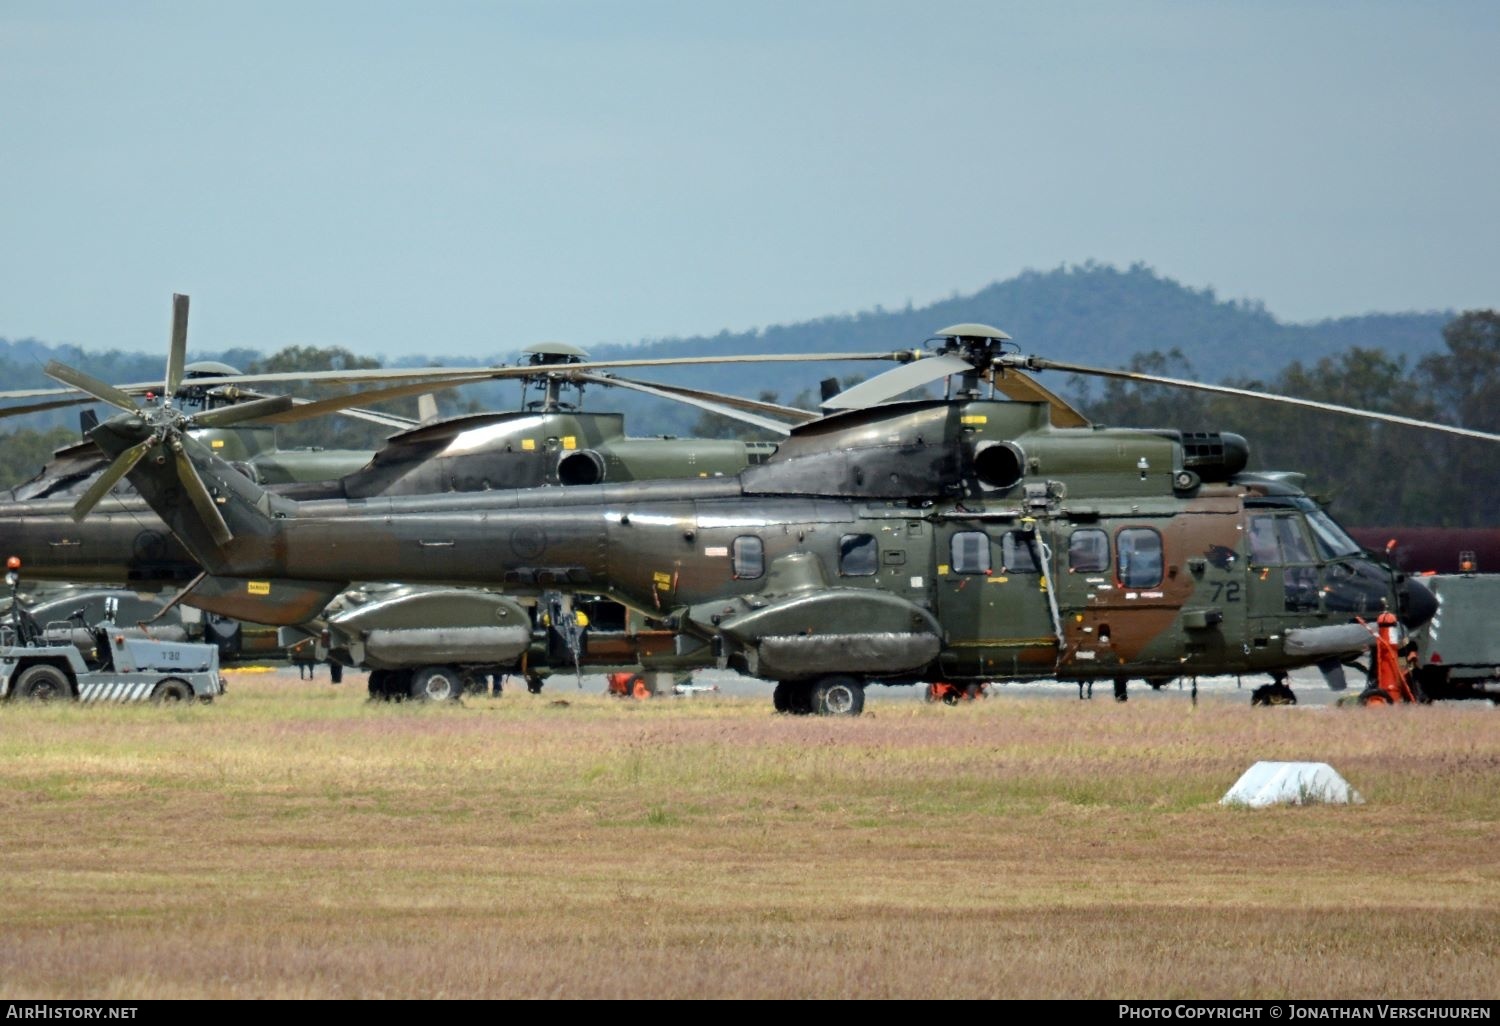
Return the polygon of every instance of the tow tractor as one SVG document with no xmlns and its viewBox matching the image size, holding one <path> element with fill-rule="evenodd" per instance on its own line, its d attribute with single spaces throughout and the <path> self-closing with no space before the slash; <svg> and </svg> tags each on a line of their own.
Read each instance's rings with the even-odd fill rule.
<svg viewBox="0 0 1500 1026">
<path fill-rule="evenodd" d="M 6 580 L 13 595 L 8 621 L 0 625 L 0 699 L 107 701 L 151 700 L 158 702 L 210 701 L 225 691 L 216 645 L 153 640 L 144 628 L 126 628 L 115 625 L 112 606 L 107 604 L 104 622 L 88 625 L 79 610 L 70 619 L 40 624 L 18 598 L 20 559 L 8 558 Z"/>
</svg>

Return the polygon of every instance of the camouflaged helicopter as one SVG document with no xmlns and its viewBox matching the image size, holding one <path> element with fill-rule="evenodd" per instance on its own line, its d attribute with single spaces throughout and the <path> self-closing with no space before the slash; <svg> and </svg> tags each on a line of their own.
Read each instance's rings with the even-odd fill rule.
<svg viewBox="0 0 1500 1026">
<path fill-rule="evenodd" d="M 778 711 L 857 715 L 868 684 L 1044 678 L 1079 682 L 1112 681 L 1121 700 L 1128 680 L 1266 673 L 1274 683 L 1256 691 L 1258 701 L 1290 701 L 1286 671 L 1315 663 L 1331 673 L 1369 647 L 1365 620 L 1390 609 L 1411 629 L 1432 617 L 1432 594 L 1357 545 L 1288 473 L 1247 473 L 1248 445 L 1232 434 L 1098 427 L 1038 384 L 1030 374 L 1051 369 L 1196 388 L 1500 440 L 1500 436 L 1252 391 L 1083 366 L 1021 354 L 1002 331 L 982 325 L 956 325 L 931 340 L 935 350 L 825 402 L 830 414 L 795 428 L 772 457 L 731 477 L 438 495 L 297 501 L 269 493 L 190 438 L 191 420 L 168 408 L 143 408 L 85 375 L 53 364 L 48 373 L 124 410 L 90 434 L 115 460 L 107 475 L 129 478 L 229 599 L 269 622 L 294 622 L 313 613 L 352 580 L 373 579 L 606 595 L 676 631 L 678 654 L 772 681 Z M 884 402 L 915 387 L 945 379 L 946 398 Z"/>
<path fill-rule="evenodd" d="M 245 375 L 223 364 L 183 364 L 189 298 L 174 295 L 171 352 L 167 382 L 120 386 L 120 394 L 144 397 L 146 407 L 172 406 L 192 420 L 191 434 L 252 480 L 297 498 L 324 498 L 581 484 L 669 476 L 721 476 L 765 460 L 775 443 L 730 439 L 626 437 L 621 414 L 581 411 L 582 390 L 589 385 L 627 388 L 748 422 L 770 434 L 786 434 L 789 422 L 813 418 L 804 410 L 689 388 L 627 379 L 594 368 L 709 361 L 645 360 L 589 365 L 583 352 L 560 342 L 526 348 L 520 366 L 500 368 L 432 368 Z M 278 648 L 357 624 L 361 635 L 397 639 L 371 645 L 338 641 L 332 657 L 363 668 L 388 670 L 396 652 L 427 644 L 414 636 L 435 629 L 450 647 L 481 623 L 493 634 L 500 619 L 534 615 L 510 598 L 408 588 L 376 605 L 316 619 L 310 631 L 267 639 L 265 631 L 238 627 L 240 605 L 226 598 L 139 497 L 124 493 L 92 439 L 58 452 L 38 476 L 12 493 L 15 502 L 0 505 L 9 552 L 20 556 L 34 578 L 101 584 L 127 583 L 135 590 L 187 585 L 155 605 L 172 624 L 184 605 L 208 612 L 202 628 L 216 637 L 227 658 L 271 655 Z M 436 419 L 435 403 L 419 422 L 354 407 L 377 399 L 421 395 L 456 383 L 516 377 L 523 387 L 520 410 Z M 279 450 L 274 425 L 339 412 L 403 429 L 375 453 Z M 657 630 L 625 622 L 625 613 L 593 602 L 595 651 L 614 648 L 607 665 L 636 665 L 644 655 L 665 667 Z M 269 408 L 254 383 L 293 380 L 304 383 L 377 383 L 378 390 Z M 97 401 L 87 392 L 69 388 L 0 393 L 0 398 L 28 401 L 0 411 L 0 416 Z M 489 638 L 485 658 L 452 657 L 480 677 L 507 667 L 517 653 Z M 733 362 L 889 358 L 891 353 L 731 357 Z M 525 653 L 526 678 L 534 690 L 549 667 L 548 648 Z M 72 513 L 107 496 L 112 498 L 100 514 L 81 524 Z M 554 625 L 577 638 L 570 600 Z M 70 592 L 69 600 L 106 594 L 95 588 Z M 347 661 L 353 650 L 368 654 L 372 664 Z M 615 624 L 616 645 L 608 645 L 606 623 Z"/>
</svg>

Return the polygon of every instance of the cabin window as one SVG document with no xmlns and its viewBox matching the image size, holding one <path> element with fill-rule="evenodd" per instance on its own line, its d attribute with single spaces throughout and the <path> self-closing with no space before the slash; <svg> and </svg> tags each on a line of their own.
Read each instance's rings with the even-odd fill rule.
<svg viewBox="0 0 1500 1026">
<path fill-rule="evenodd" d="M 951 542 L 951 561 L 953 572 L 963 574 L 985 574 L 991 571 L 990 543 L 987 533 L 976 531 L 966 531 L 953 534 Z"/>
<path fill-rule="evenodd" d="M 1002 539 L 1002 562 L 1006 572 L 1018 574 L 1034 574 L 1038 572 L 1032 540 L 1027 535 L 1020 532 L 1012 531 L 1006 533 Z"/>
<path fill-rule="evenodd" d="M 1163 550 L 1161 537 L 1156 530 L 1148 528 L 1122 529 L 1117 536 L 1117 578 L 1123 586 L 1135 588 L 1149 588 L 1158 586 L 1162 582 L 1163 564 Z"/>
<path fill-rule="evenodd" d="M 875 537 L 867 534 L 853 534 L 842 536 L 840 544 L 840 574 L 846 576 L 867 576 L 876 574 L 878 566 L 878 549 Z"/>
<path fill-rule="evenodd" d="M 740 536 L 734 539 L 731 548 L 733 575 L 735 579 L 758 579 L 764 572 L 764 559 L 763 540 L 757 536 Z"/>
<path fill-rule="evenodd" d="M 1282 564 L 1280 547 L 1276 536 L 1275 517 L 1268 515 L 1253 515 L 1249 521 L 1249 535 L 1251 554 L 1251 564 L 1258 566 L 1277 566 Z"/>
<path fill-rule="evenodd" d="M 1105 572 L 1109 566 L 1109 542 L 1107 532 L 1094 528 L 1074 530 L 1069 540 L 1069 570 L 1076 572 Z"/>
</svg>

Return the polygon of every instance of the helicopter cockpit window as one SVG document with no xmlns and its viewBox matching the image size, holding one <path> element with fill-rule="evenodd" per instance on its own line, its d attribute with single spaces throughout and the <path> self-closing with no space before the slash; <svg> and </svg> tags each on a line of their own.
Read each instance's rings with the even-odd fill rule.
<svg viewBox="0 0 1500 1026">
<path fill-rule="evenodd" d="M 953 572 L 961 574 L 983 574 L 991 571 L 990 541 L 987 533 L 979 531 L 956 532 L 951 539 L 951 563 Z"/>
<path fill-rule="evenodd" d="M 1004 568 L 1008 573 L 1023 574 L 1032 574 L 1039 573 L 1031 541 L 1027 536 L 1019 532 L 1011 531 L 1004 535 L 1002 541 L 1002 560 Z"/>
<path fill-rule="evenodd" d="M 1358 554 L 1363 550 L 1327 513 L 1319 509 L 1307 510 L 1306 517 L 1316 546 L 1320 554 L 1326 559 L 1333 559 Z"/>
<path fill-rule="evenodd" d="M 1143 588 L 1155 587 L 1161 583 L 1163 571 L 1163 552 L 1161 536 L 1152 528 L 1131 528 L 1121 530 L 1117 537 L 1117 575 L 1120 583 L 1126 587 Z"/>
<path fill-rule="evenodd" d="M 1109 542 L 1107 532 L 1094 528 L 1074 530 L 1069 540 L 1069 570 L 1075 572 L 1103 572 L 1109 568 Z"/>
<path fill-rule="evenodd" d="M 867 534 L 852 534 L 842 536 L 840 546 L 840 573 L 845 576 L 870 576 L 876 573 L 878 566 L 878 549 L 875 537 Z"/>
<path fill-rule="evenodd" d="M 764 572 L 764 556 L 762 539 L 756 536 L 739 536 L 732 542 L 731 551 L 734 579 L 758 579 Z"/>
<path fill-rule="evenodd" d="M 1283 515 L 1276 518 L 1277 535 L 1280 542 L 1283 557 L 1287 563 L 1309 563 L 1314 561 L 1311 549 L 1298 523 L 1300 518 L 1293 515 Z"/>
</svg>

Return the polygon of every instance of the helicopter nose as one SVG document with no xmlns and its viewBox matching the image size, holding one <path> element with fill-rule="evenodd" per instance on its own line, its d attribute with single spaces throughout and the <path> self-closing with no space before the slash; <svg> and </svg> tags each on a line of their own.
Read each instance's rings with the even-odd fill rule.
<svg viewBox="0 0 1500 1026">
<path fill-rule="evenodd" d="M 1407 577 L 1404 586 L 1404 594 L 1399 617 L 1401 623 L 1409 630 L 1414 630 L 1423 626 L 1431 620 L 1438 610 L 1438 602 L 1431 590 L 1417 578 Z"/>
</svg>

